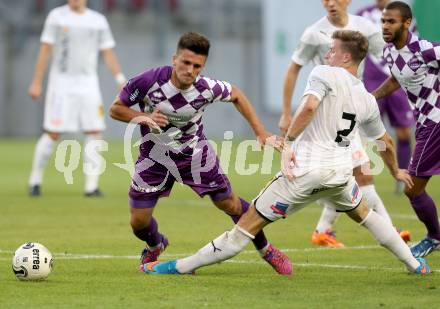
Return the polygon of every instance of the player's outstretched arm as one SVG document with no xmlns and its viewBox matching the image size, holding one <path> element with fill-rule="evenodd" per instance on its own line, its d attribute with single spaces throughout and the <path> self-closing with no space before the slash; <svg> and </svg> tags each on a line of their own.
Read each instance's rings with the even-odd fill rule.
<svg viewBox="0 0 440 309">
<path fill-rule="evenodd" d="M 52 51 L 53 45 L 46 43 L 42 43 L 40 48 L 35 67 L 32 81 L 28 91 L 29 96 L 34 100 L 37 100 L 41 96 L 42 90 L 42 85 L 48 61 L 50 57 Z"/>
<path fill-rule="evenodd" d="M 267 139 L 270 135 L 266 131 L 264 126 L 258 117 L 252 105 L 249 100 L 241 90 L 237 86 L 232 86 L 231 98 L 230 100 L 236 108 L 248 122 L 255 134 L 258 141 L 261 145 L 265 145 Z"/>
<path fill-rule="evenodd" d="M 127 81 L 126 78 L 122 72 L 120 64 L 116 55 L 113 49 L 106 49 L 102 51 L 103 58 L 106 65 L 110 71 L 113 75 L 117 84 L 118 84 L 119 89 L 120 91 Z"/>
<path fill-rule="evenodd" d="M 302 66 L 292 61 L 287 70 L 285 77 L 283 89 L 283 102 L 282 113 L 278 124 L 280 131 L 283 136 L 286 134 L 290 124 L 292 118 L 292 114 L 291 103 L 298 76 Z"/>
<path fill-rule="evenodd" d="M 387 80 L 382 83 L 377 89 L 372 92 L 372 94 L 376 99 L 377 100 L 389 95 L 401 87 L 399 83 L 395 78 L 394 76 L 390 76 Z"/>
<path fill-rule="evenodd" d="M 385 144 L 385 150 L 379 152 L 381 156 L 388 168 L 391 174 L 395 179 L 399 181 L 403 181 L 407 186 L 411 188 L 413 186 L 413 182 L 411 177 L 406 170 L 400 169 L 398 167 L 394 142 L 387 132 L 380 138 L 376 140 Z"/>
</svg>

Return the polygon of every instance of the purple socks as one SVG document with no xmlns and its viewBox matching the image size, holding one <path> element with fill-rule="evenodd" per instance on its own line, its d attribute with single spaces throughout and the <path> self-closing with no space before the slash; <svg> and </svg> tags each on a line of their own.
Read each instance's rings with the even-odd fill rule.
<svg viewBox="0 0 440 309">
<path fill-rule="evenodd" d="M 398 140 L 397 143 L 397 154 L 398 164 L 399 168 L 404 169 L 408 169 L 409 163 L 411 156 L 411 145 L 410 140 Z"/>
<path fill-rule="evenodd" d="M 438 240 L 440 240 L 440 230 L 438 218 L 437 213 L 436 206 L 434 202 L 430 196 L 424 191 L 423 193 L 416 197 L 411 199 L 410 200 L 412 206 L 419 219 L 424 223 L 428 231 L 428 237 Z"/>
<path fill-rule="evenodd" d="M 150 247 L 154 247 L 156 246 L 162 241 L 163 235 L 158 232 L 158 228 L 157 221 L 152 217 L 148 226 L 140 230 L 133 230 L 133 232 L 140 240 L 145 241 L 148 245 Z"/>
</svg>

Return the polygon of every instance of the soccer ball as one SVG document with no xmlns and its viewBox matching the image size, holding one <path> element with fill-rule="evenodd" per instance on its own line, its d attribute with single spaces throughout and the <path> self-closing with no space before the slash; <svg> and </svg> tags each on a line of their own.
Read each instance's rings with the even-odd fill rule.
<svg viewBox="0 0 440 309">
<path fill-rule="evenodd" d="M 38 243 L 33 243 L 29 242 L 29 243 L 24 244 L 17 249 L 14 256 L 12 260 L 12 269 L 16 277 L 20 280 L 42 280 L 47 278 L 51 271 L 53 267 L 53 260 L 52 255 L 48 249 L 42 245 Z"/>
</svg>

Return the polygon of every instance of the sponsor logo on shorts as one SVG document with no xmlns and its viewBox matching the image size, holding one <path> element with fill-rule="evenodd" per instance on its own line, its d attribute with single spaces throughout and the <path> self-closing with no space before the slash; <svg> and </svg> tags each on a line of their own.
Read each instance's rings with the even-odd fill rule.
<svg viewBox="0 0 440 309">
<path fill-rule="evenodd" d="M 276 204 L 270 207 L 275 214 L 280 215 L 284 218 L 287 210 L 289 206 L 289 205 L 284 203 L 278 202 L 276 202 Z"/>
<path fill-rule="evenodd" d="M 320 192 L 330 189 L 330 187 L 320 187 L 322 188 L 317 188 L 313 189 L 311 193 L 309 194 L 312 195 L 313 195 Z"/>
<path fill-rule="evenodd" d="M 311 191 L 310 195 L 313 195 L 320 192 L 328 190 L 328 189 L 337 188 L 343 187 L 347 185 L 347 182 L 344 183 L 339 185 L 338 185 L 334 187 L 324 187 L 316 188 Z"/>
<path fill-rule="evenodd" d="M 353 203 L 357 200 L 359 193 L 359 188 L 357 184 L 355 184 L 351 193 L 352 197 L 352 203 Z"/>
</svg>

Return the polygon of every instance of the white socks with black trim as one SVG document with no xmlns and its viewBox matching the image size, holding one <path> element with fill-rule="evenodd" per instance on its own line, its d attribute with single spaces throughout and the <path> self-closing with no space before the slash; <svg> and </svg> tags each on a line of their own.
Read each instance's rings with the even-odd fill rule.
<svg viewBox="0 0 440 309">
<path fill-rule="evenodd" d="M 246 231 L 237 225 L 232 230 L 224 233 L 203 247 L 194 255 L 181 259 L 177 260 L 176 269 L 181 273 L 190 273 L 198 268 L 220 262 L 229 259 L 244 250 L 249 243 L 254 237 Z"/>
</svg>

